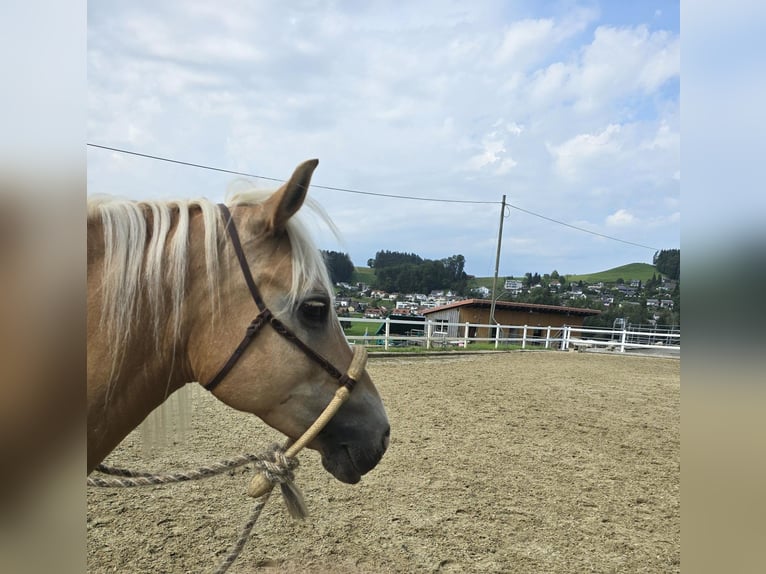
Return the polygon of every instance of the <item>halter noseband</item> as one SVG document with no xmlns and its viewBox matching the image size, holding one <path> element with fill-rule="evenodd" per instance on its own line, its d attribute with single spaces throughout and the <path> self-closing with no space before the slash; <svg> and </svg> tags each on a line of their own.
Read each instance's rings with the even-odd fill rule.
<svg viewBox="0 0 766 574">
<path fill-rule="evenodd" d="M 305 343 L 270 311 L 263 300 L 256 285 L 244 254 L 235 224 L 227 205 L 219 204 L 225 224 L 246 283 L 259 312 L 255 319 L 248 325 L 245 336 L 224 365 L 204 387 L 210 392 L 219 384 L 235 365 L 249 345 L 267 322 L 276 332 L 296 346 L 308 357 L 315 362 L 340 383 L 351 391 L 357 381 L 345 373 L 341 373 L 335 366 Z"/>
</svg>

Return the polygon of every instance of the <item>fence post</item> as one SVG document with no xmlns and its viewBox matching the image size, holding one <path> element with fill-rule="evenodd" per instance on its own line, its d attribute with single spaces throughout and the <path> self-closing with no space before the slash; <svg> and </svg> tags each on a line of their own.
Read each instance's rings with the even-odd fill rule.
<svg viewBox="0 0 766 574">
<path fill-rule="evenodd" d="M 391 322 L 390 316 L 385 318 L 385 331 L 384 348 L 387 352 L 389 349 L 390 325 Z"/>
<path fill-rule="evenodd" d="M 547 328 L 546 335 L 545 349 L 548 349 L 550 345 L 550 338 L 551 328 L 550 324 Z"/>
<path fill-rule="evenodd" d="M 495 327 L 495 349 L 499 349 L 500 329 L 500 325 L 496 323 L 494 327 Z"/>
<path fill-rule="evenodd" d="M 564 325 L 562 329 L 562 333 L 561 350 L 564 351 L 568 350 L 569 329 L 567 325 Z"/>
<path fill-rule="evenodd" d="M 464 341 L 464 348 L 468 348 L 467 347 L 469 343 L 469 322 L 465 322 Z"/>
<path fill-rule="evenodd" d="M 621 339 L 620 352 L 624 353 L 625 351 L 625 346 L 627 335 L 627 325 L 624 325 L 622 330 Z"/>
<path fill-rule="evenodd" d="M 433 328 L 433 322 L 430 320 L 427 321 L 426 330 L 426 348 L 428 351 L 431 347 L 431 343 Z"/>
<path fill-rule="evenodd" d="M 525 324 L 523 329 L 522 342 L 522 349 L 525 349 L 526 347 L 527 335 L 527 325 Z"/>
</svg>

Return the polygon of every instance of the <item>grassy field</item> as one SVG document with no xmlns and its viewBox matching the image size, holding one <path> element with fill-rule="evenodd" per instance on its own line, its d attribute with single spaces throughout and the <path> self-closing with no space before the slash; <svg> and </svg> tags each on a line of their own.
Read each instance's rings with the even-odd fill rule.
<svg viewBox="0 0 766 574">
<path fill-rule="evenodd" d="M 651 278 L 653 274 L 660 275 L 654 266 L 646 263 L 630 263 L 616 268 L 594 273 L 578 275 L 565 275 L 568 281 L 573 282 L 577 282 L 581 280 L 586 283 L 595 283 L 599 282 L 610 283 L 614 283 L 619 277 L 628 282 L 633 279 L 637 279 L 645 282 Z M 473 288 L 484 286 L 490 289 L 492 288 L 493 277 L 477 277 L 469 282 L 469 286 Z M 497 289 L 502 290 L 505 277 L 498 277 Z M 521 281 L 522 277 L 516 277 Z"/>
<path fill-rule="evenodd" d="M 370 336 L 375 333 L 383 322 L 352 322 L 350 328 L 344 329 L 344 333 L 348 336 L 363 336 L 366 330 Z"/>
<path fill-rule="evenodd" d="M 371 285 L 373 283 L 375 275 L 373 269 L 368 267 L 355 267 L 355 270 L 352 276 L 352 283 L 363 283 L 367 285 Z"/>
<path fill-rule="evenodd" d="M 601 281 L 607 283 L 614 283 L 619 277 L 628 282 L 633 279 L 641 280 L 643 282 L 649 281 L 653 274 L 660 275 L 654 266 L 646 263 L 632 263 L 608 270 L 596 273 L 581 275 L 575 275 L 567 276 L 568 280 L 573 282 L 582 281 L 588 283 L 595 283 Z"/>
</svg>

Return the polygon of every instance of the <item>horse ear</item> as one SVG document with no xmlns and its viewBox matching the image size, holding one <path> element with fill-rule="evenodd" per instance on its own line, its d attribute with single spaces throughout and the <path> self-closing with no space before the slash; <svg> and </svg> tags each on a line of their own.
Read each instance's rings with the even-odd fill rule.
<svg viewBox="0 0 766 574">
<path fill-rule="evenodd" d="M 301 207 L 307 194 L 313 172 L 319 163 L 318 158 L 302 162 L 294 171 L 290 179 L 275 192 L 264 204 L 269 233 L 277 233 L 283 231 L 287 222 Z"/>
</svg>

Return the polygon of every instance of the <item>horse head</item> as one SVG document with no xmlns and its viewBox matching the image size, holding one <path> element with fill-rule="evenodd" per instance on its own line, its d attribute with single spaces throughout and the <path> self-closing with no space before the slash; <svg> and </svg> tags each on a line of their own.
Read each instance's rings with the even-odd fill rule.
<svg viewBox="0 0 766 574">
<path fill-rule="evenodd" d="M 247 196 L 234 197 L 224 212 L 237 235 L 221 249 L 217 297 L 202 297 L 192 284 L 189 290 L 192 305 L 187 305 L 185 321 L 189 324 L 187 349 L 189 365 L 196 379 L 203 383 L 216 380 L 212 393 L 220 400 L 238 410 L 254 413 L 269 425 L 295 440 L 311 425 L 331 399 L 339 383 L 331 372 L 344 372 L 353 356 L 334 310 L 332 286 L 322 257 L 294 216 L 303 206 L 317 160 L 310 160 L 298 166 L 289 181 L 263 201 Z M 323 466 L 342 482 L 355 483 L 379 462 L 388 445 L 390 426 L 380 397 L 365 369 L 346 403 L 309 446 L 321 453 Z M 242 344 L 243 334 L 257 324 L 257 332 L 233 362 L 231 353 Z M 239 257 L 234 240 L 242 245 Z"/>
</svg>

